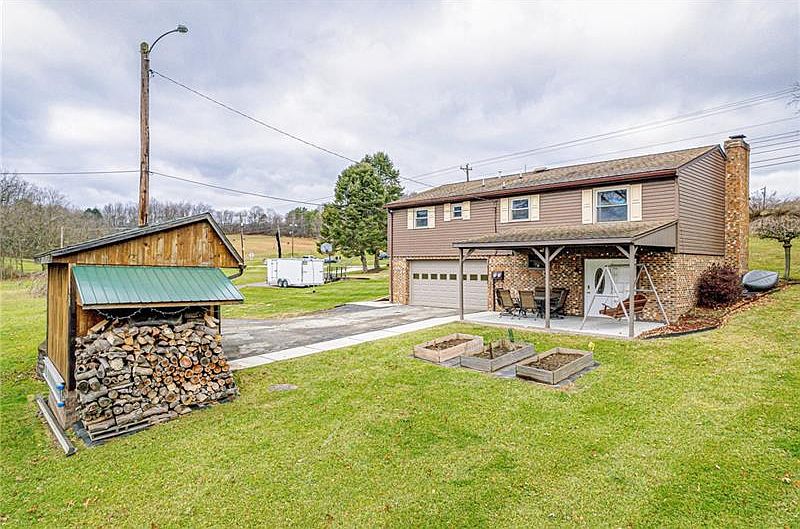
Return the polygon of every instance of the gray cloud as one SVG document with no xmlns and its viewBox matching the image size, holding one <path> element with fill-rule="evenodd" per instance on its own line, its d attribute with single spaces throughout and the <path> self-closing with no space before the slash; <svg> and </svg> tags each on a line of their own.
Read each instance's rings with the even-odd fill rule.
<svg viewBox="0 0 800 529">
<path fill-rule="evenodd" d="M 190 34 L 165 38 L 153 54 L 153 68 L 267 121 L 354 158 L 379 149 L 388 151 L 406 176 L 500 154 L 554 143 L 662 118 L 786 87 L 799 77 L 800 17 L 797 4 L 551 3 L 388 4 L 384 3 L 66 3 L 7 2 L 3 4 L 2 155 L 4 167 L 24 171 L 138 167 L 138 41 L 150 40 L 179 21 L 190 26 Z M 309 199 L 327 196 L 344 161 L 313 150 L 229 113 L 157 77 L 152 80 L 152 169 L 272 195 Z M 797 121 L 750 129 L 742 126 L 791 116 L 793 111 L 782 101 L 598 143 L 478 167 L 481 174 L 505 172 L 730 129 L 756 137 L 797 127 Z M 42 178 L 37 181 L 59 185 L 78 206 L 136 198 L 136 175 Z M 286 209 L 281 203 L 228 194 L 154 177 L 153 193 L 156 198 L 201 200 L 222 207 L 262 206 Z M 798 166 L 782 166 L 753 172 L 752 188 L 766 185 L 785 192 L 798 189 Z M 723 141 L 725 135 L 673 144 L 663 149 Z M 441 184 L 461 177 L 457 170 L 427 179 Z"/>
</svg>

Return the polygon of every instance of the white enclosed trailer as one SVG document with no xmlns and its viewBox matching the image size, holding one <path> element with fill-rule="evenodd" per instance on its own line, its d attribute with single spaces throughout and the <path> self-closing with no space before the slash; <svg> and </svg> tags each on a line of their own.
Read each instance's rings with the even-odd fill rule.
<svg viewBox="0 0 800 529">
<path fill-rule="evenodd" d="M 323 259 L 304 257 L 302 258 L 283 258 L 267 259 L 266 264 L 267 272 L 266 281 L 268 285 L 283 287 L 304 287 L 321 285 L 325 282 L 324 278 Z"/>
</svg>

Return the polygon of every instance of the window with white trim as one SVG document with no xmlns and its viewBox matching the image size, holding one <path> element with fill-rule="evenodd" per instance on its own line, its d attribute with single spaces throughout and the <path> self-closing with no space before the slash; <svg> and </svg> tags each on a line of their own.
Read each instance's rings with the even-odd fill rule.
<svg viewBox="0 0 800 529">
<path fill-rule="evenodd" d="M 415 225 L 414 223 L 415 228 L 428 228 L 428 209 L 417 209 L 415 212 Z"/>
<path fill-rule="evenodd" d="M 604 222 L 627 221 L 629 217 L 628 187 L 623 187 L 614 189 L 601 189 L 595 191 L 595 217 L 597 222 Z"/>
<path fill-rule="evenodd" d="M 454 219 L 462 219 L 463 209 L 461 202 L 457 204 L 453 204 L 452 206 L 451 213 L 451 217 Z"/>
<path fill-rule="evenodd" d="M 510 210 L 510 221 L 520 221 L 529 220 L 530 216 L 529 198 L 520 198 L 518 199 L 511 199 Z"/>
</svg>

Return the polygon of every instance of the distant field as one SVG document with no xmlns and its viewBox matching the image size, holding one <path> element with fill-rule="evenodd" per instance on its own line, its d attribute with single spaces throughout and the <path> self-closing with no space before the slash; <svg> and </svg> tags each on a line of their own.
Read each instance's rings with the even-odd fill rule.
<svg viewBox="0 0 800 529">
<path fill-rule="evenodd" d="M 276 239 L 273 235 L 244 235 L 244 258 L 249 261 L 249 253 L 252 252 L 255 260 L 261 261 L 267 258 L 276 257 L 278 256 Z M 317 249 L 317 243 L 315 239 L 310 238 L 294 237 L 294 256 L 310 255 L 321 256 Z M 292 237 L 286 235 L 282 235 L 281 241 L 284 258 L 291 256 L 292 246 Z M 240 234 L 227 234 L 227 236 L 237 249 L 241 250 Z"/>
</svg>

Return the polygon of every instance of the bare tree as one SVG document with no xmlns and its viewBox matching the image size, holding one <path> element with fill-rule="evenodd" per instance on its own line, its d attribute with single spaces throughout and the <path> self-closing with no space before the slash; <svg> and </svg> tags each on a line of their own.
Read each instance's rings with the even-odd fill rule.
<svg viewBox="0 0 800 529">
<path fill-rule="evenodd" d="M 784 248 L 785 256 L 784 278 L 788 280 L 790 278 L 791 266 L 791 253 L 792 241 L 796 238 L 800 237 L 800 209 L 793 207 L 786 207 L 772 211 L 773 214 L 763 216 L 755 221 L 753 225 L 753 231 L 759 238 L 772 239 L 782 243 Z"/>
</svg>

